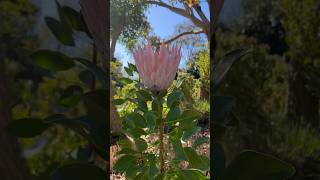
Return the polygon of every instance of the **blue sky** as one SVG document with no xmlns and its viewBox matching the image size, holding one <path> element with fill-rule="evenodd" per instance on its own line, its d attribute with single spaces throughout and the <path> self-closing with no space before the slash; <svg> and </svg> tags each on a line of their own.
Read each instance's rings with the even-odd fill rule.
<svg viewBox="0 0 320 180">
<path fill-rule="evenodd" d="M 157 6 L 151 6 L 146 13 L 146 15 L 154 33 L 162 39 L 166 39 L 174 34 L 175 28 L 176 25 L 188 21 L 190 21 L 186 18 L 176 14 L 165 8 Z M 133 63 L 132 55 L 128 52 L 124 46 L 119 43 L 117 43 L 115 54 L 116 57 L 122 60 L 123 65 L 126 66 L 128 61 L 132 63 Z M 202 10 L 209 19 L 209 10 L 206 2 L 201 2 L 205 0 L 200 0 L 201 4 Z M 185 51 L 182 51 L 183 55 L 182 60 L 179 67 L 183 67 L 186 62 L 186 56 L 184 52 Z"/>
</svg>

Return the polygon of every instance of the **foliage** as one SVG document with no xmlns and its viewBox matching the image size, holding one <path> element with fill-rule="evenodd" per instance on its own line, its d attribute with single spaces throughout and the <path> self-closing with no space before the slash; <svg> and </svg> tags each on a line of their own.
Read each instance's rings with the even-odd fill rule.
<svg viewBox="0 0 320 180">
<path fill-rule="evenodd" d="M 158 103 L 149 103 L 157 100 L 157 95 L 152 98 L 144 98 L 138 95 L 133 99 L 129 99 L 134 104 L 136 104 L 136 108 L 129 112 L 124 117 L 125 121 L 124 124 L 125 134 L 134 142 L 135 146 L 129 141 L 121 143 L 123 150 L 119 153 L 120 157 L 115 166 L 115 171 L 121 173 L 125 173 L 127 177 L 135 177 L 150 176 L 148 169 L 150 164 L 146 163 L 138 164 L 133 162 L 149 162 L 146 156 L 150 153 L 155 153 L 148 148 L 155 149 L 159 143 L 153 144 L 147 141 L 151 133 L 156 133 L 158 122 L 154 123 L 157 116 L 156 106 L 150 105 Z M 222 179 L 242 176 L 247 179 L 253 179 L 258 176 L 267 176 L 274 179 L 284 179 L 291 176 L 294 172 L 293 167 L 276 158 L 263 154 L 251 151 L 247 151 L 239 154 L 230 166 L 225 167 L 224 150 L 220 147 L 219 154 L 214 148 L 215 156 L 219 159 L 212 159 L 211 162 L 215 173 L 214 176 L 215 179 Z M 179 116 L 187 117 L 195 113 L 190 113 L 188 108 L 192 107 L 182 101 L 176 105 L 167 97 L 167 107 L 164 105 L 167 110 L 163 117 L 168 122 L 169 130 L 167 135 L 170 143 L 172 143 L 174 154 L 173 163 L 177 160 L 187 160 L 191 168 L 195 162 L 195 166 L 201 169 L 200 164 L 196 165 L 201 158 L 197 161 L 188 158 L 188 153 L 196 155 L 190 151 L 191 149 L 181 146 L 180 140 L 175 140 L 182 138 L 186 133 L 179 132 L 179 130 L 185 131 L 189 129 L 193 133 L 195 124 L 183 124 Z M 215 118 L 213 124 L 214 137 L 217 142 L 213 145 L 215 149 L 218 145 L 227 127 L 236 125 L 235 120 L 232 116 L 232 111 L 234 104 L 234 98 L 226 96 L 214 96 L 213 101 L 213 106 L 216 107 L 214 113 Z M 189 82 L 194 80 L 190 75 L 179 73 L 178 80 L 174 85 L 181 89 L 184 95 L 184 100 L 189 100 L 193 101 L 193 99 Z M 233 53 L 229 53 L 227 58 L 235 60 L 224 62 L 225 64 L 217 66 L 214 73 L 220 80 L 227 73 L 234 61 L 242 56 L 243 51 L 234 51 Z M 251 164 L 261 164 L 261 162 L 269 162 L 268 169 L 261 166 L 255 167 L 258 173 L 241 174 L 243 166 L 238 164 L 248 163 L 247 168 L 252 169 Z M 165 178 L 177 178 L 177 172 L 174 171 L 181 168 L 174 163 L 166 173 Z M 171 89 L 169 97 L 179 91 Z M 204 105 L 204 112 L 208 112 L 208 108 L 203 101 Z M 202 109 L 197 102 L 194 107 Z M 154 113 L 153 117 L 151 120 L 150 111 Z M 124 102 L 129 101 L 125 96 L 125 100 L 120 102 Z M 145 103 L 141 103 L 141 98 L 144 99 Z M 141 143 L 141 141 L 146 141 L 145 143 Z M 139 173 L 143 171 L 148 173 Z M 173 123 L 179 122 L 178 125 Z M 128 161 L 132 162 L 128 165 Z M 221 84 L 221 81 L 216 82 Z M 171 127 L 171 124 L 176 125 Z M 200 142 L 202 140 L 195 140 Z M 138 91 L 138 89 L 132 91 Z M 187 120 L 188 118 L 182 118 Z M 221 169 L 216 168 L 221 167 Z"/>
<path fill-rule="evenodd" d="M 7 71 L 9 78 L 14 77 L 18 79 L 28 79 L 36 81 L 38 80 L 41 73 L 33 68 L 32 67 L 31 63 L 28 63 L 28 54 L 34 50 L 38 46 L 38 41 L 36 37 L 32 34 L 33 29 L 32 25 L 35 20 L 35 16 L 38 11 L 36 7 L 28 0 L 18 0 L 16 1 L 0 1 L 0 26 L 2 27 L 0 30 L 0 47 L 1 61 L 5 62 Z M 10 83 L 9 88 L 13 88 L 8 92 L 12 92 L 10 98 L 16 100 L 16 88 L 13 86 L 18 86 L 18 83 Z"/>
<path fill-rule="evenodd" d="M 24 83 L 24 87 L 30 90 L 23 93 L 23 102 L 15 107 L 14 112 L 16 120 L 12 121 L 5 129 L 14 136 L 31 139 L 22 140 L 26 147 L 32 146 L 39 141 L 45 141 L 44 147 L 31 148 L 29 152 L 31 156 L 30 163 L 34 169 L 34 173 L 36 177 L 48 179 L 49 175 L 53 179 L 67 178 L 81 176 L 80 178 L 84 178 L 87 176 L 79 174 L 79 171 L 86 172 L 92 172 L 90 178 L 102 179 L 106 178 L 105 163 L 98 163 L 98 158 L 106 160 L 106 156 L 107 143 L 104 137 L 107 131 L 106 114 L 105 107 L 107 107 L 106 102 L 101 102 L 108 92 L 105 80 L 106 74 L 94 62 L 81 58 L 74 58 L 60 52 L 49 50 L 39 50 L 31 55 L 32 63 L 36 65 L 42 71 L 47 72 L 48 76 L 38 88 L 34 84 Z M 57 2 L 60 20 L 47 21 L 50 30 L 61 43 L 69 46 L 73 46 L 73 38 L 67 34 L 61 33 L 61 29 L 69 29 L 70 32 L 79 31 L 87 32 L 85 26 L 78 26 L 86 24 L 81 17 L 81 13 L 67 6 L 62 6 Z M 60 24 L 56 26 L 51 24 L 53 21 Z M 37 153 L 37 148 L 42 148 L 41 153 Z M 37 154 L 33 156 L 33 151 Z"/>
<path fill-rule="evenodd" d="M 121 32 L 119 41 L 123 43 L 130 49 L 132 49 L 136 43 L 137 39 L 142 36 L 146 37 L 150 29 L 150 27 L 144 12 L 148 6 L 141 0 L 131 0 L 127 1 L 121 0 L 111 0 L 110 3 L 111 7 L 110 8 L 111 12 L 110 13 L 112 18 L 110 18 L 111 22 L 110 21 L 111 27 L 111 36 L 115 35 Z"/>
<path fill-rule="evenodd" d="M 211 165 L 214 171 L 211 176 L 215 179 L 284 179 L 290 177 L 294 172 L 294 168 L 281 160 L 265 154 L 247 150 L 238 154 L 228 163 L 229 153 L 222 144 L 229 134 L 226 130 L 239 124 L 238 119 L 235 114 L 241 118 L 240 126 L 247 132 L 237 132 L 231 136 L 248 138 L 244 145 L 261 144 L 260 150 L 264 148 L 266 139 L 254 135 L 266 132 L 264 126 L 271 127 L 276 114 L 269 113 L 283 108 L 283 97 L 278 94 L 284 90 L 283 76 L 286 70 L 281 62 L 276 61 L 282 58 L 267 55 L 267 48 L 259 45 L 254 39 L 234 34 L 219 32 L 217 56 L 220 60 L 216 62 L 214 70 L 214 84 L 217 91 L 211 99 L 214 110 L 214 117 L 210 121 L 213 133 L 213 159 L 209 162 L 208 158 L 197 154 L 196 147 L 209 139 L 197 138 L 191 146 L 183 146 L 181 141 L 185 141 L 198 131 L 197 123 L 201 115 L 208 113 L 210 107 L 208 101 L 199 101 L 199 89 L 204 84 L 209 89 L 209 54 L 207 49 L 196 54 L 195 63 L 199 68 L 200 80 L 185 72 L 179 72 L 177 80 L 167 94 L 152 94 L 143 88 L 136 76 L 136 67 L 129 63 L 125 70 L 129 78 L 122 75 L 120 62 L 112 62 L 114 82 L 118 85 L 113 103 L 117 105 L 121 117 L 125 120 L 123 129 L 127 139 L 118 142 L 122 148 L 119 153 L 120 157 L 114 167 L 115 172 L 124 173 L 128 177 L 138 179 L 209 179 L 204 175 Z M 107 127 L 107 115 L 106 110 L 109 103 L 104 101 L 108 94 L 106 79 L 107 75 L 95 62 L 81 58 L 74 58 L 62 53 L 50 50 L 40 50 L 32 54 L 33 63 L 48 75 L 40 85 L 24 82 L 22 87 L 25 91 L 21 103 L 14 108 L 14 121 L 6 128 L 10 133 L 20 138 L 31 137 L 44 138 L 51 143 L 44 146 L 44 154 L 40 153 L 31 157 L 30 164 L 36 169 L 33 173 L 44 179 L 89 179 L 105 179 L 107 175 L 105 167 L 107 156 L 105 149 L 109 148 L 106 141 Z M 289 158 L 298 155 L 312 156 L 317 150 L 317 136 L 315 132 L 310 132 L 308 127 L 302 128 L 286 128 L 281 126 L 274 133 L 269 133 L 267 148 L 274 149 L 294 149 L 294 153 L 288 154 Z M 72 34 L 76 31 L 84 31 L 90 36 L 86 29 L 80 13 L 66 6 L 62 6 L 58 4 L 59 20 L 47 17 L 47 24 L 51 31 L 63 45 L 74 46 Z M 174 157 L 166 157 L 166 164 L 168 168 L 164 173 L 160 173 L 158 151 L 157 130 L 162 119 L 166 120 L 165 141 L 168 145 L 164 151 L 174 151 Z M 256 50 L 243 60 L 238 62 L 239 58 L 248 52 L 241 47 L 251 47 Z M 124 35 L 131 39 L 122 39 L 127 43 L 132 45 L 136 36 L 131 31 Z M 24 146 L 33 145 L 38 139 L 23 139 Z M 284 139 L 286 143 L 278 146 L 276 142 Z M 152 136 L 156 136 L 155 141 L 147 140 Z M 187 163 L 187 168 L 180 167 L 182 163 Z M 301 154 L 303 148 L 308 150 L 306 154 Z M 300 146 L 292 147 L 297 141 Z M 235 107 L 235 100 L 241 103 Z M 266 102 L 263 107 L 258 104 L 262 102 Z M 100 159 L 104 159 L 102 164 L 98 163 Z M 257 139 L 252 144 L 252 137 Z M 159 113 L 160 106 L 164 111 Z M 230 48 L 236 50 L 229 52 Z M 276 69 L 271 71 L 275 65 Z M 302 136 L 297 137 L 295 133 Z M 43 167 L 49 164 L 48 168 Z M 238 64 L 232 68 L 233 64 Z"/>
<path fill-rule="evenodd" d="M 285 16 L 284 21 L 285 27 L 287 34 L 287 42 L 293 45 L 290 48 L 290 52 L 293 56 L 296 55 L 304 55 L 306 60 L 309 56 L 314 58 L 320 56 L 320 46 L 318 42 L 319 37 L 318 32 L 319 34 L 319 27 L 320 23 L 319 16 L 319 9 L 320 5 L 319 1 L 315 0 L 309 0 L 301 2 L 296 0 L 294 1 L 283 0 L 281 1 L 283 9 Z"/>
<path fill-rule="evenodd" d="M 279 154 L 283 157 L 292 161 L 303 161 L 308 158 L 319 159 L 318 153 L 320 149 L 319 144 L 319 136 L 315 130 L 309 125 L 291 125 L 289 126 L 284 124 L 280 124 L 275 127 L 273 132 L 268 137 L 268 146 L 274 151 Z"/>
<path fill-rule="evenodd" d="M 255 1 L 256 3 L 249 1 L 249 5 L 253 6 L 245 14 L 250 17 L 244 18 L 246 23 L 250 24 L 254 27 L 245 33 L 255 38 L 255 39 L 242 36 L 238 34 L 227 32 L 223 32 L 218 38 L 218 55 L 220 50 L 231 48 L 227 44 L 238 47 L 249 46 L 253 42 L 255 51 L 234 66 L 228 75 L 220 92 L 227 93 L 236 97 L 237 102 L 241 102 L 241 106 L 235 106 L 235 111 L 241 122 L 241 126 L 233 131 L 228 133 L 228 138 L 225 139 L 225 144 L 228 148 L 227 153 L 232 156 L 242 149 L 251 148 L 258 149 L 263 152 L 271 152 L 275 155 L 291 162 L 300 171 L 296 175 L 298 180 L 311 174 L 318 174 L 319 171 L 316 165 L 309 164 L 318 159 L 318 153 L 319 145 L 316 139 L 318 135 L 313 128 L 301 124 L 297 125 L 293 125 L 283 121 L 283 116 L 286 110 L 286 105 L 288 66 L 285 56 L 274 56 L 269 54 L 288 54 L 300 61 L 301 59 L 301 68 L 305 65 L 308 67 L 307 74 L 310 74 L 308 81 L 303 82 L 306 86 L 316 90 L 316 82 L 319 76 L 311 73 L 317 71 L 316 62 L 317 57 L 312 65 L 310 61 L 309 55 L 317 52 L 308 53 L 304 50 L 308 45 L 308 41 L 299 39 L 313 33 L 307 29 L 315 26 L 307 24 L 317 24 L 317 21 L 312 21 L 310 18 L 306 24 L 302 18 L 308 19 L 314 15 L 313 8 L 308 7 L 308 3 L 302 2 L 296 2 L 305 8 L 297 8 L 297 4 L 287 1 L 280 6 L 280 1 Z M 287 6 L 283 8 L 292 13 L 287 13 L 287 18 L 281 14 L 282 6 Z M 284 46 L 288 46 L 293 49 L 290 53 Z M 304 48 L 296 50 L 296 44 Z M 290 31 L 290 36 L 284 31 Z M 310 42 L 315 41 L 314 37 Z M 308 65 L 304 64 L 308 61 Z M 304 14 L 307 16 L 300 16 Z M 293 27 L 297 25 L 300 27 Z"/>
<path fill-rule="evenodd" d="M 1 1 L 0 4 L 0 16 L 2 20 L 1 23 L 1 27 L 3 27 L 0 32 L 1 37 L 10 36 L 12 36 L 16 38 L 25 38 L 25 36 L 18 36 L 26 33 L 24 32 L 26 31 L 31 27 L 33 19 L 32 17 L 37 11 L 36 7 L 31 3 L 27 0 L 19 0 L 15 2 L 9 1 Z"/>
<path fill-rule="evenodd" d="M 218 38 L 219 46 L 216 52 L 217 56 L 221 57 L 224 52 L 231 48 L 232 49 L 244 47 L 251 47 L 252 52 L 244 57 L 241 61 L 236 62 L 236 65 L 229 71 L 220 87 L 217 91 L 217 94 L 223 93 L 235 97 L 237 102 L 241 102 L 241 105 L 235 107 L 234 110 L 238 118 L 241 119 L 242 123 L 241 129 L 245 129 L 242 133 L 244 142 L 242 143 L 244 147 L 253 147 L 260 150 L 264 149 L 265 143 L 261 143 L 263 136 L 254 136 L 252 135 L 270 130 L 272 122 L 267 120 L 273 112 L 283 112 L 284 110 L 285 99 L 281 94 L 285 93 L 286 66 L 281 62 L 281 58 L 277 56 L 267 55 L 268 48 L 263 45 L 258 45 L 255 39 L 242 36 L 228 32 L 220 32 Z M 241 141 L 238 139 L 234 141 Z M 241 133 L 237 131 L 236 133 Z"/>
<path fill-rule="evenodd" d="M 198 112 L 191 109 L 181 110 L 182 106 L 179 105 L 183 97 L 183 93 L 178 90 L 171 90 L 167 96 L 152 94 L 147 90 L 143 89 L 140 83 L 136 82 L 137 89 L 131 89 L 135 96 L 125 96 L 123 102 L 129 102 L 135 104 L 135 108 L 125 114 L 124 115 L 124 125 L 123 132 L 134 142 L 134 146 L 127 141 L 121 143 L 122 150 L 119 153 L 120 157 L 114 167 L 115 172 L 120 173 L 125 173 L 127 178 L 143 178 L 152 179 L 162 176 L 162 179 L 169 179 L 187 176 L 192 176 L 196 179 L 207 179 L 202 172 L 209 169 L 209 161 L 206 157 L 197 155 L 195 149 L 191 147 L 183 147 L 181 141 L 185 133 L 187 133 L 196 127 L 196 122 L 199 117 Z M 175 153 L 173 159 L 165 159 L 165 165 L 171 167 L 166 170 L 166 172 L 160 173 L 159 157 L 154 149 L 157 148 L 159 140 L 151 143 L 148 139 L 156 135 L 158 136 L 158 130 L 162 120 L 166 123 L 170 131 L 165 134 L 165 139 L 169 139 L 168 146 L 172 146 Z M 180 170 L 179 164 L 186 160 L 189 164 L 188 168 L 192 168 L 193 169 Z M 160 109 L 158 108 L 163 106 L 166 110 L 163 115 Z"/>
<path fill-rule="evenodd" d="M 203 50 L 207 48 L 205 45 L 206 45 L 207 40 L 204 35 L 198 34 L 188 34 L 190 35 L 183 36 L 174 41 L 176 43 L 181 45 L 182 49 L 188 53 L 188 57 L 191 57 L 200 50 Z M 185 32 L 192 31 L 197 31 L 198 28 L 193 24 L 189 22 L 184 22 L 175 26 L 175 32 L 173 36 L 175 36 Z"/>
<path fill-rule="evenodd" d="M 200 77 L 200 81 L 203 89 L 204 88 L 208 93 L 210 90 L 210 53 L 208 48 L 205 50 L 203 50 L 196 53 L 195 57 L 195 61 L 196 65 L 199 67 Z"/>
<path fill-rule="evenodd" d="M 271 54 L 276 54 L 281 55 L 285 53 L 288 49 L 288 45 L 286 41 L 286 31 L 283 24 L 282 20 L 284 16 L 283 15 L 280 4 L 280 1 L 274 0 L 263 1 L 251 0 L 243 0 L 244 8 L 244 17 L 240 19 L 240 25 L 236 28 L 243 31 L 243 33 L 250 37 L 254 37 L 259 44 L 266 44 L 270 47 L 269 52 Z"/>
<path fill-rule="evenodd" d="M 198 100 L 200 101 L 196 101 L 194 105 L 193 105 L 195 109 L 197 109 L 199 112 L 204 113 L 208 113 L 210 110 L 210 105 L 208 101 L 202 100 Z"/>
<path fill-rule="evenodd" d="M 221 144 L 223 141 L 223 137 L 226 133 L 226 128 L 237 126 L 238 122 L 238 118 L 234 115 L 233 110 L 235 102 L 235 98 L 230 96 L 214 95 L 212 99 L 214 110 L 214 120 L 211 124 L 215 141 L 213 145 L 213 149 L 216 153 L 211 161 L 215 173 L 214 175 L 214 179 L 233 179 L 237 178 L 244 179 L 254 179 L 258 178 L 275 179 L 285 179 L 292 176 L 295 172 L 295 169 L 290 165 L 278 159 L 268 155 L 259 153 L 252 151 L 245 151 L 238 154 L 236 156 L 226 167 L 226 157 L 223 146 Z M 249 51 L 241 49 L 237 49 L 229 53 L 228 53 L 222 58 L 218 62 L 212 73 L 214 74 L 214 84 L 219 92 L 225 92 L 222 89 L 228 88 L 223 80 L 223 78 L 227 82 L 230 77 L 228 73 L 232 64 L 235 62 Z M 228 49 L 229 49 L 228 45 L 238 45 L 235 43 L 228 44 L 228 41 L 223 41 L 222 47 Z M 242 72 L 237 74 L 235 78 L 239 81 L 239 76 Z M 234 41 L 242 42 L 239 39 L 230 39 Z M 217 54 L 221 57 L 221 48 Z M 239 89 L 235 89 L 232 86 L 232 90 L 240 91 Z M 265 168 L 264 163 L 268 163 L 267 168 Z M 246 101 L 240 101 L 242 105 Z M 256 170 L 251 171 L 252 169 Z M 241 97 L 242 95 L 237 97 Z"/>
</svg>

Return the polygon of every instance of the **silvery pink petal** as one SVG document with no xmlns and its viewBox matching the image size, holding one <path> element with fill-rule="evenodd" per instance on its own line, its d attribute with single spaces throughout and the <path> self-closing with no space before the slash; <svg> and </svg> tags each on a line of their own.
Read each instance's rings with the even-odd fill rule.
<svg viewBox="0 0 320 180">
<path fill-rule="evenodd" d="M 163 54 L 159 60 L 160 64 L 159 62 L 159 65 L 157 74 L 158 78 L 156 78 L 156 82 L 155 82 L 157 87 L 161 90 L 166 89 L 164 86 L 165 82 L 167 81 L 164 77 L 166 73 L 166 66 L 169 56 L 169 51 L 167 47 L 163 46 L 162 46 L 160 50 L 161 51 L 159 52 Z"/>
<path fill-rule="evenodd" d="M 180 62 L 181 56 L 181 47 L 178 48 L 176 45 L 172 46 L 168 46 L 161 44 L 159 52 L 155 52 L 150 44 L 149 44 L 141 48 L 139 47 L 134 54 L 134 59 L 140 76 L 143 81 L 144 85 L 151 90 L 156 91 L 165 90 L 169 88 L 172 83 L 174 79 Z"/>
<path fill-rule="evenodd" d="M 152 62 L 151 61 L 152 67 L 151 65 L 152 69 L 151 67 L 152 72 L 151 77 L 152 82 L 155 82 L 156 78 L 156 72 L 157 68 L 156 70 L 157 57 L 157 53 L 153 53 L 152 60 L 151 58 Z"/>
</svg>

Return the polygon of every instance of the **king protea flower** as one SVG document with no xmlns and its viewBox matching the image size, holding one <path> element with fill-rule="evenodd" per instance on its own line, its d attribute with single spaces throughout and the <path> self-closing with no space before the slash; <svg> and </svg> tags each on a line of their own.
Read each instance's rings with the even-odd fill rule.
<svg viewBox="0 0 320 180">
<path fill-rule="evenodd" d="M 134 54 L 134 58 L 137 69 L 140 76 L 143 81 L 144 86 L 152 91 L 157 91 L 167 90 L 171 85 L 174 79 L 180 62 L 181 56 L 181 48 L 175 45 L 170 47 L 170 46 L 162 44 L 159 50 L 155 51 L 149 43 L 143 47 L 139 47 Z"/>
</svg>

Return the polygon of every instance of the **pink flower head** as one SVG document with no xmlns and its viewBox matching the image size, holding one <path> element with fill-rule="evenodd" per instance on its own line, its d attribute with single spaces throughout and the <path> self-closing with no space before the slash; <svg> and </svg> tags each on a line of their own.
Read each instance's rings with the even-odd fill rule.
<svg viewBox="0 0 320 180">
<path fill-rule="evenodd" d="M 175 45 L 170 47 L 162 44 L 158 52 L 155 51 L 149 43 L 143 47 L 144 48 L 139 47 L 134 54 L 134 58 L 136 66 L 140 76 L 143 80 L 144 86 L 153 91 L 159 91 L 168 89 L 172 83 L 174 79 L 180 62 L 181 56 L 181 48 Z"/>
</svg>

